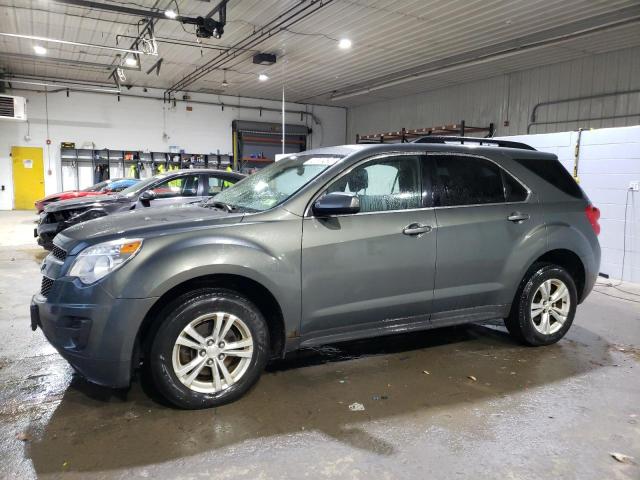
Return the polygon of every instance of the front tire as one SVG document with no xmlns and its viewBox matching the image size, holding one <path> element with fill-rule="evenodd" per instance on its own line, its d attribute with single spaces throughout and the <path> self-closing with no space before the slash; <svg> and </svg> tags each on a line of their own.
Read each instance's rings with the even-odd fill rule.
<svg viewBox="0 0 640 480">
<path fill-rule="evenodd" d="M 533 265 L 523 280 L 517 293 L 509 317 L 505 319 L 505 324 L 510 334 L 521 343 L 532 346 L 550 345 L 560 340 L 568 331 L 573 321 L 577 305 L 577 291 L 574 280 L 565 269 L 557 265 L 538 263 Z"/>
<path fill-rule="evenodd" d="M 152 380 L 159 393 L 175 406 L 186 409 L 199 409 L 219 406 L 237 400 L 256 383 L 269 358 L 269 336 L 266 322 L 262 314 L 248 298 L 234 291 L 225 289 L 204 288 L 197 291 L 186 294 L 172 302 L 162 313 L 163 320 L 153 337 L 149 354 L 149 368 Z"/>
</svg>

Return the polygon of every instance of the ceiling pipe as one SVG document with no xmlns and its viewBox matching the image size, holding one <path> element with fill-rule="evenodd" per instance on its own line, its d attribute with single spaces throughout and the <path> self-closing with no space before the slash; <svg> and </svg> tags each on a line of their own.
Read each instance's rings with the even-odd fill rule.
<svg viewBox="0 0 640 480">
<path fill-rule="evenodd" d="M 95 87 L 93 90 L 90 86 L 74 85 L 67 86 L 57 83 L 53 83 L 30 81 L 26 81 L 11 79 L 0 79 L 0 82 L 13 83 L 50 87 L 59 87 L 60 90 L 47 92 L 48 94 L 68 91 L 73 92 L 89 92 L 106 95 L 118 95 L 121 97 L 126 97 L 160 101 L 164 102 L 164 98 L 151 95 L 143 95 L 132 93 L 128 93 L 113 89 Z M 202 100 L 185 100 L 178 98 L 172 98 L 171 102 L 179 102 L 191 104 L 198 104 L 211 106 L 235 108 L 240 109 L 267 112 L 282 113 L 280 108 L 247 105 L 231 104 L 227 104 L 220 102 L 210 102 Z M 312 112 L 301 110 L 288 110 L 288 113 L 303 116 L 308 116 L 317 125 L 321 125 L 319 118 Z M 33 92 L 33 89 L 18 89 L 14 88 L 11 90 L 17 90 Z M 40 93 L 44 92 L 35 90 Z"/>
<path fill-rule="evenodd" d="M 537 103 L 533 108 L 531 114 L 531 124 L 536 124 L 536 116 L 538 108 L 545 106 L 554 105 L 562 103 L 567 103 L 576 101 L 589 100 L 599 98 L 604 98 L 612 96 L 617 96 L 631 94 L 640 93 L 640 89 L 633 89 L 635 90 L 617 91 L 591 95 L 585 96 L 581 96 L 563 99 L 541 102 Z"/>
<path fill-rule="evenodd" d="M 322 8 L 330 4 L 334 0 L 310 0 L 299 2 L 254 32 L 240 40 L 230 47 L 231 52 L 223 52 L 208 62 L 198 67 L 184 77 L 166 90 L 165 89 L 164 96 L 167 101 L 171 98 L 171 94 L 183 90 L 191 85 L 201 78 L 215 70 L 219 69 L 226 65 L 235 59 L 242 53 L 240 49 L 248 49 L 257 46 L 272 37 L 313 14 Z"/>
<path fill-rule="evenodd" d="M 140 50 L 128 49 L 117 47 L 112 47 L 101 45 L 70 41 L 37 36 L 0 32 L 0 36 L 26 39 L 44 42 L 56 43 L 69 45 L 108 50 L 139 55 L 150 55 L 157 56 L 157 53 L 149 52 L 145 52 Z"/>
<path fill-rule="evenodd" d="M 121 94 L 120 90 L 90 86 L 84 86 L 80 84 L 71 84 L 67 85 L 58 83 L 43 82 L 30 80 L 24 80 L 9 78 L 11 79 L 0 78 L 0 82 L 11 84 L 15 83 L 20 84 L 47 87 L 56 87 L 61 89 L 57 91 L 74 91 L 91 92 L 107 94 Z M 19 90 L 34 91 L 27 89 L 18 89 L 12 88 L 12 90 Z M 47 93 L 56 93 L 54 92 L 48 91 Z"/>
</svg>

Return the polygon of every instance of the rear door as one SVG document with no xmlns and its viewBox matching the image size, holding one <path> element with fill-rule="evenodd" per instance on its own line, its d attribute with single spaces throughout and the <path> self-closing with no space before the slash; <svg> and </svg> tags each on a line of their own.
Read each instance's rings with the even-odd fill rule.
<svg viewBox="0 0 640 480">
<path fill-rule="evenodd" d="M 434 154 L 427 157 L 432 168 L 435 212 L 437 220 L 437 243 L 438 247 L 432 322 L 441 324 L 456 323 L 459 317 L 480 319 L 502 317 L 512 298 L 512 293 L 519 281 L 525 252 L 528 248 L 528 237 L 538 230 L 535 238 L 544 241 L 544 231 L 537 207 L 537 199 L 526 186 L 496 163 L 484 157 L 460 154 Z"/>
<path fill-rule="evenodd" d="M 354 193 L 359 197 L 361 210 L 358 214 L 339 215 L 323 218 L 308 216 L 303 220 L 302 262 L 302 337 L 341 335 L 358 336 L 356 331 L 428 320 L 433 292 L 435 260 L 435 218 L 433 208 L 424 208 L 421 183 L 421 155 L 396 155 L 378 157 L 365 161 L 334 180 L 323 193 L 340 191 Z"/>
</svg>

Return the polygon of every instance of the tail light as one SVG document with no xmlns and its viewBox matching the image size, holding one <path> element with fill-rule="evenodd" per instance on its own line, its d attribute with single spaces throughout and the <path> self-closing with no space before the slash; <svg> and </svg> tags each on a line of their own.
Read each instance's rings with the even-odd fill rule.
<svg viewBox="0 0 640 480">
<path fill-rule="evenodd" d="M 588 205 L 585 210 L 586 216 L 594 231 L 596 235 L 599 235 L 601 228 L 598 222 L 600 215 L 600 210 L 592 205 Z"/>
</svg>

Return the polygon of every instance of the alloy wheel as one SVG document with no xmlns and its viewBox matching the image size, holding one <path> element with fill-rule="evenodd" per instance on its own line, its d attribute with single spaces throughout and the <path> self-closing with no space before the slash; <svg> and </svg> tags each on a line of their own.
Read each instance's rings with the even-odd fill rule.
<svg viewBox="0 0 640 480">
<path fill-rule="evenodd" d="M 531 304 L 530 313 L 531 320 L 536 330 L 543 335 L 551 335 L 559 331 L 567 319 L 570 309 L 571 303 L 569 290 L 564 282 L 558 279 L 550 279 L 543 282 L 538 288 L 533 296 Z"/>
<path fill-rule="evenodd" d="M 172 365 L 175 374 L 182 384 L 195 392 L 210 394 L 217 393 L 230 387 L 238 382 L 245 375 L 253 356 L 254 341 L 249 329 L 245 323 L 235 315 L 225 312 L 218 312 L 200 316 L 185 326 L 178 336 L 174 344 L 172 355 Z"/>
</svg>

